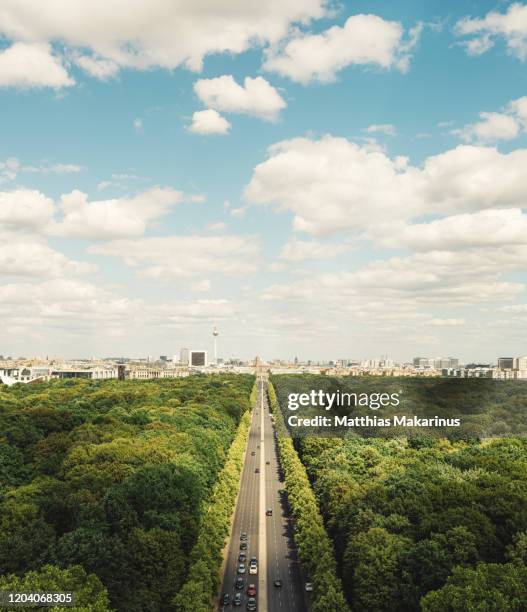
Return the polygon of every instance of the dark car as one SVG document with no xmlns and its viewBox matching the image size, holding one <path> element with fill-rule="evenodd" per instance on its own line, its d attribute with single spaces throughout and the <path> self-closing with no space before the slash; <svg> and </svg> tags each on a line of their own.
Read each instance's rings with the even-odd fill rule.
<svg viewBox="0 0 527 612">
<path fill-rule="evenodd" d="M 267 516 L 272 516 L 273 512 L 271 508 L 267 508 L 266 513 Z"/>
<path fill-rule="evenodd" d="M 240 592 L 236 593 L 233 599 L 233 606 L 241 606 L 242 602 L 242 596 Z"/>
<path fill-rule="evenodd" d="M 247 550 L 247 542 L 243 541 L 240 544 L 239 549 L 242 550 Z"/>
<path fill-rule="evenodd" d="M 255 473 L 259 473 L 260 471 L 259 467 L 258 469 L 257 467 L 255 470 Z"/>
<path fill-rule="evenodd" d="M 255 456 L 256 453 L 254 452 L 256 451 L 252 451 L 251 454 L 251 456 Z"/>
<path fill-rule="evenodd" d="M 238 577 L 234 583 L 235 589 L 239 590 L 243 590 L 245 583 L 244 579 L 242 577 Z"/>
<path fill-rule="evenodd" d="M 283 583 L 281 579 L 278 578 L 274 580 L 274 586 L 278 588 L 278 587 L 282 587 Z"/>
<path fill-rule="evenodd" d="M 247 539 L 247 532 L 241 532 L 240 536 L 240 540 L 242 541 L 246 541 Z"/>
<path fill-rule="evenodd" d="M 229 593 L 224 593 L 222 599 L 222 605 L 229 605 L 231 601 L 231 598 Z"/>
<path fill-rule="evenodd" d="M 241 563 L 245 563 L 246 561 L 246 554 L 242 552 L 242 553 L 239 554 L 238 558 L 238 562 Z"/>
<path fill-rule="evenodd" d="M 247 601 L 246 608 L 249 612 L 253 612 L 257 610 L 256 598 L 251 598 Z"/>
</svg>

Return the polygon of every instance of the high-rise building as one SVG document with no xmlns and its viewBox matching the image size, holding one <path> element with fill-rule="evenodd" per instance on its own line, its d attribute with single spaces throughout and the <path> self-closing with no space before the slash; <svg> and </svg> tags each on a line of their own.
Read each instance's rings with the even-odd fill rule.
<svg viewBox="0 0 527 612">
<path fill-rule="evenodd" d="M 502 358 L 498 358 L 498 369 L 503 370 L 511 370 L 513 369 L 515 364 L 514 365 L 515 359 L 512 357 L 500 357 Z"/>
<path fill-rule="evenodd" d="M 189 353 L 189 365 L 196 367 L 201 367 L 199 366 L 206 367 L 207 365 L 207 351 L 199 351 L 191 350 Z"/>
<path fill-rule="evenodd" d="M 184 365 L 188 365 L 189 363 L 190 352 L 188 348 L 181 348 L 180 353 L 180 363 Z"/>
<path fill-rule="evenodd" d="M 413 363 L 414 367 L 421 368 L 429 367 L 430 363 L 430 359 L 426 357 L 414 357 L 413 359 Z"/>
</svg>

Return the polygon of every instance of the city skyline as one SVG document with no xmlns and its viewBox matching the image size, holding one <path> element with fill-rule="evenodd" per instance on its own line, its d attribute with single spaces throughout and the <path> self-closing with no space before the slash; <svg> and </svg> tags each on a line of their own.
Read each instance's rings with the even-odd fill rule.
<svg viewBox="0 0 527 612">
<path fill-rule="evenodd" d="M 526 279 L 527 243 L 527 82 L 527 3 L 462 0 L 450 6 L 412 0 L 398 6 L 385 0 L 332 3 L 321 0 L 270 2 L 171 3 L 165 0 L 105 3 L 97 13 L 81 3 L 56 2 L 50 7 L 5 0 L 0 17 L 0 95 L 2 102 L 0 157 L 0 315 L 3 327 L 0 353 L 15 355 L 171 355 L 188 346 L 214 353 L 212 329 L 219 329 L 218 356 L 321 359 L 389 355 L 400 363 L 419 355 L 455 355 L 462 362 L 491 362 L 501 355 L 524 355 L 527 320 Z M 228 35 L 217 23 L 229 23 Z"/>
</svg>

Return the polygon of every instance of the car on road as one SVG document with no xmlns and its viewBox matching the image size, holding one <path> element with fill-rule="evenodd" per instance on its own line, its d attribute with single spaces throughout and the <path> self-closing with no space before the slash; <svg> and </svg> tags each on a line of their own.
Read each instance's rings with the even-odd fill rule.
<svg viewBox="0 0 527 612">
<path fill-rule="evenodd" d="M 260 471 L 260 469 L 259 468 L 255 468 L 255 473 L 259 473 Z"/>
<path fill-rule="evenodd" d="M 241 532 L 240 536 L 240 540 L 242 541 L 246 541 L 247 539 L 247 532 Z"/>
<path fill-rule="evenodd" d="M 248 588 L 247 589 L 247 595 L 250 597 L 255 597 L 257 593 L 257 588 L 255 584 L 249 584 Z"/>
<path fill-rule="evenodd" d="M 234 584 L 236 590 L 243 590 L 245 583 L 244 579 L 241 577 L 237 577 L 237 578 Z"/>
<path fill-rule="evenodd" d="M 230 605 L 231 601 L 231 598 L 229 593 L 224 593 L 221 602 L 222 600 L 222 605 Z"/>
<path fill-rule="evenodd" d="M 305 585 L 305 591 L 308 592 L 312 592 L 313 590 L 313 584 L 310 582 L 306 582 Z"/>
<path fill-rule="evenodd" d="M 242 553 L 239 554 L 238 558 L 238 562 L 241 563 L 245 563 L 246 561 L 246 554 L 242 552 Z"/>
<path fill-rule="evenodd" d="M 254 452 L 256 451 L 252 451 L 251 454 L 251 456 L 255 456 L 256 453 Z"/>
<path fill-rule="evenodd" d="M 250 566 L 249 567 L 249 574 L 253 575 L 256 574 L 257 574 L 258 570 L 256 561 L 255 563 L 251 562 Z"/>
<path fill-rule="evenodd" d="M 266 461 L 266 465 L 270 465 L 270 461 Z"/>
<path fill-rule="evenodd" d="M 274 586 L 278 588 L 281 587 L 282 587 L 283 583 L 281 579 L 278 578 L 274 580 Z"/>
<path fill-rule="evenodd" d="M 243 574 L 246 572 L 246 568 L 245 564 L 241 563 L 239 564 L 238 565 L 237 571 L 239 574 Z"/>
<path fill-rule="evenodd" d="M 256 598 L 249 598 L 248 602 L 247 600 L 246 608 L 249 612 L 253 612 L 257 610 Z"/>
<path fill-rule="evenodd" d="M 273 513 L 272 508 L 267 508 L 266 512 L 266 516 L 272 516 Z"/>
<path fill-rule="evenodd" d="M 242 596 L 239 592 L 235 594 L 235 595 L 232 602 L 233 606 L 241 606 L 242 602 Z"/>
<path fill-rule="evenodd" d="M 240 551 L 247 550 L 247 542 L 242 541 L 240 544 L 239 549 L 242 550 Z"/>
</svg>

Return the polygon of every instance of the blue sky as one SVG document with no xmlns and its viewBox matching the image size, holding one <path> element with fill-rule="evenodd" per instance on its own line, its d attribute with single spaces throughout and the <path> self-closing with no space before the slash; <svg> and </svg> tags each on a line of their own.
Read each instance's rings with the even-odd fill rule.
<svg viewBox="0 0 527 612">
<path fill-rule="evenodd" d="M 2 105 L 0 151 L 0 313 L 7 323 L 0 353 L 32 355 L 174 354 L 183 346 L 210 349 L 212 325 L 219 325 L 222 356 L 329 358 L 452 354 L 470 361 L 526 352 L 521 340 L 527 319 L 525 288 L 527 164 L 527 32 L 518 16 L 527 16 L 527 4 L 506 2 L 363 1 L 326 5 L 322 0 L 257 2 L 139 2 L 126 13 L 124 0 L 100 6 L 99 17 L 83 13 L 82 2 L 55 1 L 46 11 L 28 0 L 6 0 L 0 16 L 0 97 Z"/>
</svg>

